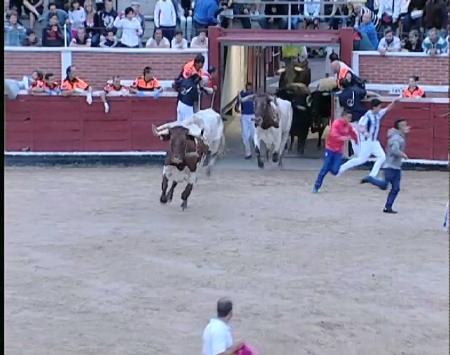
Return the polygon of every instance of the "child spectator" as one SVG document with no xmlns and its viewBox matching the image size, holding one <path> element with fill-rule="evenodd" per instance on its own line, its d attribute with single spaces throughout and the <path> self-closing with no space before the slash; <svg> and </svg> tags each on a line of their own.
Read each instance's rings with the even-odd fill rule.
<svg viewBox="0 0 450 355">
<path fill-rule="evenodd" d="M 437 55 L 442 54 L 447 52 L 448 48 L 448 41 L 447 41 L 441 37 L 439 37 L 438 32 L 436 28 L 432 28 L 429 32 L 428 37 L 425 38 L 422 44 L 423 51 L 427 54 L 433 55 Z"/>
<path fill-rule="evenodd" d="M 120 40 L 119 47 L 132 48 L 139 48 L 140 38 L 139 36 L 142 35 L 143 31 L 138 19 L 135 16 L 135 11 L 130 7 L 125 8 L 125 13 L 116 18 L 114 22 L 114 27 L 122 30 L 122 35 Z"/>
<path fill-rule="evenodd" d="M 57 15 L 52 15 L 49 21 L 49 24 L 46 29 L 43 30 L 43 36 L 42 42 L 44 47 L 60 47 L 64 46 L 64 36 L 62 28 L 58 24 L 59 21 Z"/>
<path fill-rule="evenodd" d="M 114 21 L 116 18 L 118 14 L 117 13 L 114 9 L 112 0 L 105 0 L 104 5 L 104 9 L 99 13 L 100 21 L 100 25 L 103 29 L 108 31 L 109 30 L 113 28 Z"/>
<path fill-rule="evenodd" d="M 101 38 L 100 47 L 105 48 L 112 48 L 117 46 L 118 44 L 118 42 L 116 38 L 114 29 L 113 28 L 106 31 L 106 36 L 102 36 Z"/>
<path fill-rule="evenodd" d="M 85 29 L 83 28 L 79 28 L 77 33 L 75 37 L 72 40 L 70 44 L 71 47 L 91 47 L 91 40 L 87 34 Z"/>
<path fill-rule="evenodd" d="M 157 90 L 158 91 L 162 90 L 161 86 L 159 82 L 156 77 L 153 76 L 151 67 L 147 66 L 148 67 L 145 67 L 143 71 L 143 75 L 137 78 L 130 89 L 130 92 L 135 94 L 141 91 L 153 91 Z"/>
<path fill-rule="evenodd" d="M 41 43 L 36 34 L 33 30 L 29 29 L 26 32 L 26 38 L 24 39 L 23 46 L 30 47 L 37 47 L 41 46 Z"/>
<path fill-rule="evenodd" d="M 105 87 L 103 92 L 100 96 L 103 103 L 104 103 L 105 113 L 108 113 L 110 109 L 109 103 L 107 101 L 106 96 L 111 97 L 124 96 L 129 94 L 129 88 L 125 87 L 121 83 L 120 77 L 116 75 L 117 76 L 113 76 L 112 81 L 109 81 Z"/>
<path fill-rule="evenodd" d="M 86 101 L 90 106 L 92 103 L 92 87 L 86 82 L 76 76 L 76 66 L 69 66 L 66 70 L 67 75 L 61 86 L 62 94 L 64 96 L 69 96 L 76 95 L 87 96 Z"/>
<path fill-rule="evenodd" d="M 359 31 L 367 35 L 367 37 L 372 45 L 374 50 L 378 48 L 378 39 L 377 32 L 375 26 L 372 21 L 371 17 L 371 13 L 367 12 L 363 15 L 362 22 L 359 27 Z"/>
<path fill-rule="evenodd" d="M 101 22 L 99 14 L 95 10 L 93 2 L 85 2 L 86 19 L 83 24 L 86 31 L 87 36 L 90 38 L 92 47 L 98 47 L 100 40 L 100 34 Z"/>
<path fill-rule="evenodd" d="M 415 76 L 411 76 L 409 79 L 408 87 L 403 91 L 403 97 L 406 98 L 425 98 L 426 96 L 425 91 L 417 85 L 418 80 L 419 82 L 419 77 Z"/>
<path fill-rule="evenodd" d="M 174 49 L 187 49 L 187 40 L 183 38 L 183 32 L 181 31 L 176 31 L 175 36 L 172 40 L 171 44 L 171 48 Z"/>
<path fill-rule="evenodd" d="M 163 33 L 161 28 L 159 28 L 155 30 L 153 38 L 149 38 L 146 44 L 146 48 L 170 48 L 170 44 L 169 40 L 165 37 L 163 37 Z"/>
<path fill-rule="evenodd" d="M 200 30 L 198 36 L 194 37 L 191 42 L 191 48 L 199 48 L 208 49 L 208 39 L 206 35 L 206 30 Z"/>
<path fill-rule="evenodd" d="M 44 8 L 43 5 L 44 0 L 23 0 L 23 6 L 26 14 L 29 15 L 30 27 L 33 30 L 37 19 L 39 19 L 43 13 Z"/>
<path fill-rule="evenodd" d="M 133 9 L 135 13 L 135 16 L 138 20 L 141 26 L 143 32 L 142 33 L 139 37 L 140 37 L 140 47 L 142 44 L 142 38 L 145 31 L 145 19 L 144 15 L 140 12 L 140 4 L 138 1 L 134 1 L 130 4 Z"/>
<path fill-rule="evenodd" d="M 83 7 L 80 6 L 79 0 L 73 0 L 69 11 L 69 20 L 71 24 L 72 37 L 75 37 L 79 28 L 83 28 L 84 27 L 84 23 L 86 19 L 86 13 Z"/>
<path fill-rule="evenodd" d="M 408 33 L 408 38 L 405 42 L 404 49 L 408 51 L 409 52 L 423 52 L 422 45 L 422 43 L 419 38 L 419 32 L 417 30 L 413 30 Z"/>
<path fill-rule="evenodd" d="M 12 13 L 9 19 L 9 23 L 4 25 L 5 46 L 21 46 L 26 36 L 26 31 L 24 27 L 18 23 L 18 18 L 16 14 Z"/>
<path fill-rule="evenodd" d="M 158 0 L 155 5 L 154 11 L 154 15 L 155 33 L 157 29 L 161 29 L 163 36 L 169 40 L 169 45 L 170 47 L 170 42 L 174 36 L 176 25 L 176 21 L 177 17 L 175 8 L 172 0 Z"/>
<path fill-rule="evenodd" d="M 382 56 L 383 55 L 384 55 L 388 52 L 397 52 L 401 51 L 401 43 L 400 39 L 396 36 L 394 36 L 394 33 L 392 29 L 389 28 L 384 31 L 384 36 L 380 41 L 378 46 L 378 50 Z"/>
</svg>

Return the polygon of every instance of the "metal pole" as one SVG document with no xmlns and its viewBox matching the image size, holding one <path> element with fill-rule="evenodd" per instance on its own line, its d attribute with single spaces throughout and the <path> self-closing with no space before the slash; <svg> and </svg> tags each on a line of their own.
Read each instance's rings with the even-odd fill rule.
<svg viewBox="0 0 450 355">
<path fill-rule="evenodd" d="M 291 6 L 289 3 L 288 8 L 288 30 L 291 30 Z"/>
<path fill-rule="evenodd" d="M 67 25 L 65 22 L 64 27 L 64 47 L 67 47 Z"/>
</svg>

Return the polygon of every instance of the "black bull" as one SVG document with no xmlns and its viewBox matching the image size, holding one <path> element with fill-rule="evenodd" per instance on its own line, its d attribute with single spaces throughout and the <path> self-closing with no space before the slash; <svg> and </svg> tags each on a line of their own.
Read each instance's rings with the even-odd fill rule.
<svg viewBox="0 0 450 355">
<path fill-rule="evenodd" d="M 312 93 L 307 93 L 303 90 L 287 89 L 282 89 L 277 91 L 277 96 L 292 103 L 293 111 L 293 119 L 290 132 L 291 140 L 289 150 L 292 150 L 295 138 L 297 136 L 297 149 L 298 153 L 303 154 L 308 134 L 310 129 L 312 133 L 318 133 L 318 137 L 317 148 L 320 149 L 322 145 L 322 136 L 325 129 L 329 122 L 331 115 L 331 103 L 332 95 L 328 92 L 316 91 Z"/>
</svg>

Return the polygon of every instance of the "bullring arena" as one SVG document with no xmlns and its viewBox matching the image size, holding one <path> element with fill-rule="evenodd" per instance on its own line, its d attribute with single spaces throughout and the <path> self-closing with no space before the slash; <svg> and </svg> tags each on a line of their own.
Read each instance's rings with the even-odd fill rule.
<svg viewBox="0 0 450 355">
<path fill-rule="evenodd" d="M 34 95 L 22 90 L 14 99 L 5 97 L 5 354 L 33 354 L 78 355 L 117 354 L 202 354 L 202 330 L 216 314 L 216 300 L 226 296 L 233 300 L 233 316 L 230 322 L 234 340 L 249 343 L 259 354 L 294 355 L 445 355 L 449 347 L 449 237 L 443 222 L 449 193 L 448 158 L 448 54 L 432 56 L 421 53 L 397 52 L 382 56 L 376 51 L 353 50 L 352 30 L 273 30 L 208 27 L 209 48 L 177 50 L 163 49 L 5 47 L 5 77 L 18 81 L 35 70 L 37 65 L 28 61 L 31 56 L 62 80 L 69 65 L 76 66 L 80 75 L 99 91 L 117 70 L 123 80 L 133 80 L 149 64 L 165 88 L 159 99 L 152 94 L 108 98 L 111 112 L 105 113 L 101 98 L 94 92 L 92 105 L 87 105 L 85 97 Z M 439 75 L 430 69 L 419 73 L 427 98 L 400 100 L 382 123 L 379 140 L 386 148 L 388 130 L 400 116 L 410 123 L 400 194 L 394 205 L 399 214 L 382 213 L 387 192 L 359 183 L 368 174 L 368 164 L 337 177 L 328 175 L 319 194 L 311 191 L 323 161 L 324 145 L 330 130 L 326 127 L 321 148 L 317 148 L 317 134 L 308 130 L 305 152 L 287 151 L 282 168 L 271 162 L 260 170 L 254 157 L 245 161 L 239 114 L 234 109 L 233 96 L 250 80 L 256 90 L 274 93 L 278 87 L 280 68 L 288 68 L 288 60 L 280 55 L 280 35 L 286 44 L 336 52 L 380 99 L 384 108 L 403 90 L 417 62 L 424 68 L 438 68 Z M 182 66 L 199 53 L 206 58 L 205 66 L 217 68 L 217 90 L 213 97 L 205 95 L 200 99 L 203 110 L 212 107 L 224 120 L 225 148 L 209 175 L 200 165 L 186 211 L 180 208 L 183 183 L 176 187 L 172 202 L 160 204 L 163 157 L 172 146 L 152 133 L 152 127 L 176 120 L 177 95 L 170 86 Z M 331 73 L 328 58 L 308 58 L 313 84 Z M 334 95 L 323 95 L 330 98 L 330 121 L 339 118 L 339 103 Z M 371 68 L 383 64 L 391 71 L 384 78 Z M 117 62 L 128 63 L 118 70 Z"/>
</svg>

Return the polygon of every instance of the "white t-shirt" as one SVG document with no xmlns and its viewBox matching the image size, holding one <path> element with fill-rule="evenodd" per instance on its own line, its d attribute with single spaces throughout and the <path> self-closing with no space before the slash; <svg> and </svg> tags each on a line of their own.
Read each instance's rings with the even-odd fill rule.
<svg viewBox="0 0 450 355">
<path fill-rule="evenodd" d="M 114 22 L 114 27 L 119 28 L 117 29 L 122 29 L 121 43 L 129 47 L 135 47 L 139 45 L 139 37 L 143 32 L 141 25 L 138 19 L 134 16 L 130 21 L 126 17 L 124 18 L 117 17 Z"/>
<path fill-rule="evenodd" d="M 175 37 L 174 37 L 171 42 L 171 48 L 176 49 L 187 49 L 188 45 L 187 40 L 183 38 L 181 42 L 177 42 Z"/>
<path fill-rule="evenodd" d="M 230 326 L 221 320 L 216 318 L 212 318 L 206 327 L 203 333 L 203 348 L 202 355 L 216 355 L 224 352 L 233 345 L 233 340 Z"/>
</svg>

